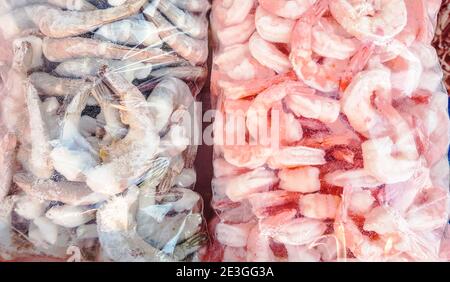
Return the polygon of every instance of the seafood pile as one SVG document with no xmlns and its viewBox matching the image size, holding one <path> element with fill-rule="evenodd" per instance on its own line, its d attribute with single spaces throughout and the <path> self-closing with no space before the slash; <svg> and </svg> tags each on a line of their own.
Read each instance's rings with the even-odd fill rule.
<svg viewBox="0 0 450 282">
<path fill-rule="evenodd" d="M 70 260 L 105 261 L 171 261 L 196 260 L 198 249 L 205 243 L 201 197 L 192 190 L 197 177 L 193 165 L 196 154 L 195 132 L 200 131 L 200 122 L 195 114 L 195 98 L 206 81 L 208 49 L 206 14 L 210 7 L 208 0 L 107 0 L 98 1 L 82 0 L 1 0 L 0 5 L 0 208 L 0 260 L 44 257 L 64 260 L 72 254 Z"/>
<path fill-rule="evenodd" d="M 450 258 L 448 222 L 450 209 L 448 148 L 450 135 L 447 96 L 442 84 L 442 73 L 436 53 L 431 44 L 434 34 L 436 16 L 442 1 L 406 0 L 366 1 L 362 0 L 233 0 L 213 0 L 211 20 L 215 49 L 212 72 L 212 98 L 218 111 L 215 121 L 215 154 L 212 204 L 217 214 L 210 226 L 213 242 L 201 259 L 212 261 L 436 261 Z"/>
</svg>

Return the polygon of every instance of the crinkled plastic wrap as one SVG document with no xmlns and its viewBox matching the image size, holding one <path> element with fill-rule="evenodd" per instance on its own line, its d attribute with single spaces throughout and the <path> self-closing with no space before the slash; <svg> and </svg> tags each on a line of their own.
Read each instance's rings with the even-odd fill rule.
<svg viewBox="0 0 450 282">
<path fill-rule="evenodd" d="M 218 216 L 209 224 L 214 241 L 203 255 L 205 261 L 439 261 L 449 259 L 449 235 L 447 230 L 450 206 L 448 149 L 449 143 L 448 101 L 436 52 L 431 45 L 440 1 L 407 0 L 375 1 L 274 1 L 256 0 L 234 1 L 214 0 L 211 21 L 215 46 L 212 73 L 212 93 L 217 111 L 215 122 L 215 154 L 212 204 Z"/>
<path fill-rule="evenodd" d="M 164 0 L 160 1 L 132 0 L 115 1 L 65 0 L 2 0 L 0 4 L 1 63 L 0 168 L 0 260 L 132 261 L 197 261 L 197 251 L 206 241 L 202 212 L 203 204 L 200 195 L 193 191 L 196 175 L 193 165 L 200 126 L 195 99 L 206 79 L 208 50 L 206 14 L 210 6 L 207 0 Z"/>
</svg>

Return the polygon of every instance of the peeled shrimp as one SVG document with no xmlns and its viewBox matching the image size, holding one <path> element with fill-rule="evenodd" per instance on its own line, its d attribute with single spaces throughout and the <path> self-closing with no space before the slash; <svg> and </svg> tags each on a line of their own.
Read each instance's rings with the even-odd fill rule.
<svg viewBox="0 0 450 282">
<path fill-rule="evenodd" d="M 213 9 L 215 10 L 215 14 L 219 19 L 222 24 L 226 26 L 230 26 L 242 23 L 247 17 L 251 11 L 254 6 L 255 0 L 245 0 L 241 1 L 235 0 L 227 1 L 229 0 L 217 0 L 213 5 Z"/>
<path fill-rule="evenodd" d="M 41 178 L 50 178 L 53 173 L 53 165 L 50 156 L 51 148 L 49 134 L 45 119 L 41 109 L 41 102 L 38 94 L 35 88 L 30 84 L 28 84 L 26 93 L 29 116 L 30 127 L 31 131 L 30 135 L 32 141 L 31 145 L 30 168 L 35 175 Z"/>
<path fill-rule="evenodd" d="M 336 212 L 340 204 L 340 197 L 332 195 L 320 194 L 309 194 L 300 197 L 299 203 L 299 207 L 300 213 L 306 217 L 311 218 L 324 220 L 327 219 L 331 219 L 335 218 Z"/>
<path fill-rule="evenodd" d="M 216 29 L 216 34 L 219 41 L 221 45 L 225 46 L 229 46 L 237 44 L 245 43 L 254 32 L 255 30 L 255 15 L 249 14 L 242 23 L 230 26 L 224 26 L 214 15 L 211 19 L 212 23 L 211 22 L 212 28 Z"/>
<path fill-rule="evenodd" d="M 251 37 L 249 41 L 249 48 L 250 52 L 255 59 L 260 63 L 268 68 L 272 69 L 278 73 L 286 73 L 291 69 L 291 65 L 289 61 L 288 56 L 281 52 L 276 46 L 260 37 L 258 33 L 254 33 Z"/>
<path fill-rule="evenodd" d="M 289 221 L 283 224 L 273 223 L 278 225 L 273 232 L 272 236 L 276 241 L 284 244 L 293 245 L 304 245 L 309 244 L 313 242 L 323 235 L 327 227 L 325 223 L 319 220 L 303 217 L 305 218 L 296 218 Z"/>
<path fill-rule="evenodd" d="M 128 17 L 136 13 L 146 2 L 146 0 L 130 0 L 127 4 L 120 6 L 107 9 L 97 9 L 90 11 L 64 11 L 58 8 L 43 4 L 30 5 L 16 9 L 7 14 L 0 16 L 0 24 L 3 28 L 3 33 L 6 38 L 12 38 L 26 31 L 34 31 L 38 30 L 47 36 L 58 38 L 79 35 L 93 30 L 102 25 Z"/>
<path fill-rule="evenodd" d="M 246 145 L 242 146 L 223 146 L 224 159 L 229 163 L 237 167 L 244 168 L 256 168 L 264 165 L 267 161 L 271 154 L 273 150 L 271 148 L 260 146 L 255 146 Z"/>
<path fill-rule="evenodd" d="M 8 133 L 1 137 L 0 142 L 0 162 L 2 169 L 0 173 L 0 203 L 5 198 L 8 193 L 12 183 L 15 155 L 15 151 L 16 147 L 17 139 L 14 134 Z"/>
<path fill-rule="evenodd" d="M 162 41 L 158 34 L 158 31 L 156 27 L 153 23 L 144 20 L 138 19 L 127 19 L 103 25 L 96 31 L 94 37 L 98 39 L 102 39 L 111 41 L 116 43 L 128 45 L 160 46 L 162 43 Z"/>
<path fill-rule="evenodd" d="M 0 5 L 0 14 L 3 14 L 4 12 L 8 12 L 19 7 L 21 7 L 33 4 L 47 4 L 62 8 L 63 9 L 83 11 L 87 11 L 96 9 L 96 7 L 85 0 L 27 0 L 4 0 Z"/>
<path fill-rule="evenodd" d="M 295 115 L 302 116 L 306 118 L 316 119 L 324 123 L 334 123 L 338 119 L 340 111 L 340 105 L 339 101 L 329 98 L 317 95 L 313 93 L 305 91 L 294 92 L 286 97 L 286 103 L 289 109 L 291 109 Z"/>
<path fill-rule="evenodd" d="M 377 2 L 370 7 L 372 11 L 359 11 L 357 6 L 352 1 L 344 0 L 338 0 L 336 1 L 330 1 L 329 6 L 331 12 L 334 18 L 351 34 L 362 40 L 369 40 L 377 42 L 385 42 L 391 39 L 401 32 L 407 23 L 407 10 L 404 0 L 382 0 Z"/>
<path fill-rule="evenodd" d="M 75 206 L 80 205 L 87 205 L 99 203 L 107 199 L 107 197 L 97 193 L 93 193 L 84 183 L 63 181 L 57 182 L 50 179 L 46 180 L 39 179 L 28 173 L 16 173 L 13 179 L 15 184 L 27 194 L 33 197 L 41 200 L 61 202 L 66 204 Z"/>
<path fill-rule="evenodd" d="M 194 65 L 202 64 L 206 62 L 208 55 L 208 45 L 206 39 L 198 39 L 192 38 L 184 34 L 179 32 L 176 27 L 171 24 L 160 12 L 156 11 L 153 12 L 146 9 L 143 14 L 151 21 L 155 24 L 159 31 L 159 34 L 164 41 L 174 50 L 181 56 L 186 59 Z"/>
<path fill-rule="evenodd" d="M 113 195 L 122 192 L 137 181 L 150 169 L 155 165 L 152 161 L 157 150 L 160 139 L 158 132 L 153 125 L 154 119 L 147 105 L 145 98 L 139 90 L 118 74 L 110 72 L 107 72 L 103 75 L 105 84 L 112 89 L 114 93 L 120 97 L 121 105 L 126 111 L 124 118 L 129 126 L 129 131 L 125 137 L 107 148 L 107 158 L 105 162 L 90 169 L 84 172 L 87 185 L 94 191 L 110 195 Z M 133 142 L 133 146 L 129 146 L 129 142 Z"/>
<path fill-rule="evenodd" d="M 278 176 L 280 179 L 280 188 L 288 191 L 304 193 L 310 193 L 319 191 L 321 186 L 319 177 L 320 169 L 313 167 L 300 167 L 302 168 L 290 169 L 284 169 L 279 172 Z M 301 178 L 301 182 L 297 181 Z"/>
<path fill-rule="evenodd" d="M 61 62 L 72 59 L 91 58 L 96 58 L 120 60 L 126 60 L 134 62 L 157 64 L 169 64 L 183 62 L 180 58 L 175 55 L 162 50 L 158 48 L 150 48 L 140 49 L 123 46 L 108 42 L 104 42 L 99 40 L 87 38 L 75 37 L 69 38 L 57 39 L 45 38 L 43 44 L 43 52 L 46 58 L 53 62 Z"/>
<path fill-rule="evenodd" d="M 159 1 L 151 3 L 150 6 L 156 3 L 159 11 L 166 16 L 169 21 L 183 32 L 188 35 L 194 38 L 199 39 L 203 39 L 207 36 L 208 30 L 208 25 L 207 21 L 203 17 L 194 15 L 187 11 L 183 11 L 175 5 L 168 1 Z M 149 7 L 145 8 L 149 10 Z"/>
<path fill-rule="evenodd" d="M 273 252 L 270 247 L 270 237 L 266 235 L 259 229 L 258 224 L 252 228 L 248 237 L 247 252 L 247 256 L 246 258 L 247 262 L 269 262 L 274 260 L 275 256 Z"/>
<path fill-rule="evenodd" d="M 264 39 L 270 42 L 279 43 L 289 43 L 290 41 L 292 29 L 294 28 L 295 22 L 292 20 L 276 16 L 272 14 L 261 6 L 257 6 L 255 17 L 256 28 L 259 35 Z"/>
<path fill-rule="evenodd" d="M 326 163 L 325 157 L 325 153 L 323 150 L 302 146 L 297 146 L 293 147 L 286 147 L 274 152 L 268 161 L 269 166 L 274 169 L 285 168 L 293 168 L 302 166 L 313 165 L 322 165 Z"/>
<path fill-rule="evenodd" d="M 384 185 L 374 177 L 367 171 L 363 169 L 359 169 L 355 170 L 344 171 L 338 170 L 328 174 L 324 176 L 325 181 L 330 184 L 341 187 L 355 187 L 374 188 Z"/>
<path fill-rule="evenodd" d="M 266 191 L 273 185 L 277 183 L 278 179 L 273 171 L 263 168 L 259 168 L 250 172 L 229 178 L 226 185 L 226 194 L 233 202 L 238 202 L 244 199 L 250 195 L 256 193 Z"/>
<path fill-rule="evenodd" d="M 281 17 L 290 19 L 295 20 L 299 18 L 309 9 L 310 9 L 317 0 L 259 0 L 259 4 L 265 9 Z"/>
</svg>

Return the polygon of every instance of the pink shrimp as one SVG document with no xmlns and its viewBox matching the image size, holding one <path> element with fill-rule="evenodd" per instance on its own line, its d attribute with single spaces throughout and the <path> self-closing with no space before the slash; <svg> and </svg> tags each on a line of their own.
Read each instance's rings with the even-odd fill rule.
<svg viewBox="0 0 450 282">
<path fill-rule="evenodd" d="M 315 165 L 322 165 L 326 163 L 325 157 L 325 153 L 323 150 L 302 146 L 298 146 L 294 147 L 286 147 L 274 152 L 271 156 L 268 161 L 269 166 L 274 169 L 293 168 L 302 166 Z"/>
<path fill-rule="evenodd" d="M 406 0 L 405 3 L 407 11 L 407 23 L 404 29 L 395 38 L 403 43 L 407 46 L 410 46 L 414 41 L 418 41 L 423 42 L 430 45 L 434 35 L 432 24 L 429 20 L 427 13 L 427 9 L 428 1 L 420 0 Z"/>
<path fill-rule="evenodd" d="M 217 0 L 219 1 L 214 1 L 213 6 L 213 10 L 215 15 L 225 26 L 229 26 L 238 24 L 243 22 L 251 11 L 254 6 L 255 0 Z"/>
<path fill-rule="evenodd" d="M 214 30 L 218 40 L 222 46 L 229 46 L 246 42 L 255 30 L 255 19 L 254 15 L 250 14 L 246 17 L 244 21 L 238 24 L 230 26 L 226 26 L 217 19 L 217 15 L 213 12 L 211 19 L 211 23 L 213 31 Z"/>
<path fill-rule="evenodd" d="M 259 4 L 265 9 L 281 17 L 289 19 L 295 20 L 301 17 L 306 11 L 312 7 L 312 5 L 318 0 L 259 0 Z"/>
<path fill-rule="evenodd" d="M 247 262 L 270 262 L 274 260 L 275 256 L 272 251 L 270 247 L 270 238 L 261 233 L 257 225 L 251 230 L 248 238 L 247 249 Z"/>
<path fill-rule="evenodd" d="M 259 167 L 263 166 L 268 160 L 271 155 L 273 150 L 269 147 L 245 145 L 241 146 L 237 145 L 235 146 L 226 146 L 222 147 L 223 152 L 225 160 L 236 167 L 253 169 Z"/>
<path fill-rule="evenodd" d="M 292 67 L 289 61 L 288 56 L 279 50 L 276 45 L 265 40 L 256 32 L 249 38 L 249 48 L 252 55 L 259 63 L 273 70 L 278 73 L 285 73 L 289 71 Z"/>
<path fill-rule="evenodd" d="M 257 193 L 266 191 L 278 182 L 278 179 L 273 171 L 263 168 L 259 168 L 252 171 L 236 176 L 229 178 L 226 184 L 225 192 L 228 198 L 234 202 L 239 202 L 251 195 Z"/>
<path fill-rule="evenodd" d="M 299 201 L 300 213 L 305 216 L 309 218 L 320 219 L 322 220 L 327 219 L 332 219 L 335 217 L 337 209 L 339 206 L 341 201 L 340 197 L 332 195 L 320 194 L 310 194 L 300 197 Z"/>
<path fill-rule="evenodd" d="M 256 28 L 260 36 L 264 39 L 270 42 L 279 43 L 289 43 L 291 35 L 292 30 L 295 24 L 295 21 L 277 16 L 264 9 L 262 6 L 258 6 L 256 10 L 255 18 Z"/>
<path fill-rule="evenodd" d="M 285 244 L 292 245 L 304 245 L 312 243 L 321 237 L 327 229 L 327 225 L 323 222 L 319 220 L 307 218 L 297 218 L 293 219 L 286 223 L 278 224 L 272 237 L 278 242 Z"/>
<path fill-rule="evenodd" d="M 287 208 L 292 208 L 298 201 L 299 195 L 300 194 L 281 190 L 272 191 L 257 193 L 251 195 L 247 198 L 251 206 L 254 215 L 259 218 L 264 218 L 273 213 L 277 211 L 283 210 Z"/>
<path fill-rule="evenodd" d="M 319 191 L 321 186 L 319 177 L 320 171 L 318 168 L 312 167 L 302 167 L 294 169 L 284 169 L 279 172 L 278 175 L 280 179 L 280 188 L 288 191 L 304 193 L 308 193 L 315 192 Z"/>
<path fill-rule="evenodd" d="M 247 245 L 248 237 L 251 230 L 255 224 L 253 222 L 237 224 L 229 224 L 221 222 L 216 225 L 215 233 L 215 237 L 221 244 L 235 248 L 244 247 Z"/>
</svg>

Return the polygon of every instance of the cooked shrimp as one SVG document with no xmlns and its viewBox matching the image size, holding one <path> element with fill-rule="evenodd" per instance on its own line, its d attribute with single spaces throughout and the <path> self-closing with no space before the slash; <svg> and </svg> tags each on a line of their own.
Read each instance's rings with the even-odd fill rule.
<svg viewBox="0 0 450 282">
<path fill-rule="evenodd" d="M 75 206 L 82 205 L 89 205 L 101 202 L 107 199 L 105 195 L 94 193 L 84 183 L 63 181 L 57 182 L 50 179 L 47 180 L 39 179 L 28 173 L 16 173 L 13 179 L 15 184 L 27 194 L 35 198 L 46 201 L 52 201 L 61 202 L 66 204 Z"/>
<path fill-rule="evenodd" d="M 164 65 L 169 64 L 180 63 L 184 60 L 175 55 L 157 48 L 148 48 L 140 49 L 123 46 L 108 42 L 104 42 L 99 40 L 79 37 L 70 37 L 72 38 L 55 39 L 49 38 L 45 38 L 43 44 L 43 52 L 46 58 L 53 62 L 61 62 L 72 59 L 91 58 L 96 58 L 120 60 L 126 60 L 134 62 L 138 62 L 157 65 L 160 64 Z"/>
<path fill-rule="evenodd" d="M 270 42 L 279 43 L 290 43 L 291 33 L 295 25 L 295 21 L 277 16 L 272 14 L 261 6 L 257 6 L 255 17 L 256 28 L 260 36 L 264 39 Z"/>
<path fill-rule="evenodd" d="M 224 26 L 230 26 L 242 23 L 247 17 L 250 13 L 254 6 L 256 0 L 246 0 L 240 1 L 234 0 L 228 1 L 230 0 L 218 0 L 213 3 L 213 10 L 214 14 L 220 21 Z"/>
<path fill-rule="evenodd" d="M 288 261 L 291 262 L 320 262 L 321 254 L 318 250 L 305 246 L 285 245 L 287 250 L 288 257 Z"/>
<path fill-rule="evenodd" d="M 284 169 L 279 172 L 278 176 L 280 179 L 280 188 L 288 191 L 304 193 L 310 193 L 319 191 L 321 186 L 319 177 L 320 169 L 313 167 L 300 167 L 302 168 L 290 169 Z M 301 181 L 298 180 L 301 179 Z"/>
<path fill-rule="evenodd" d="M 273 118 L 279 115 L 279 136 L 281 145 L 289 145 L 301 140 L 303 137 L 303 129 L 300 121 L 296 118 L 294 114 L 285 111 L 283 103 L 280 102 L 272 106 L 272 110 L 270 114 Z"/>
<path fill-rule="evenodd" d="M 325 157 L 325 153 L 323 150 L 302 146 L 296 146 L 290 147 L 282 148 L 272 154 L 268 161 L 269 166 L 274 169 L 293 168 L 302 166 L 315 165 L 322 165 L 326 163 Z"/>
<path fill-rule="evenodd" d="M 122 117 L 129 126 L 129 130 L 126 136 L 106 149 L 106 158 L 104 163 L 96 166 L 84 172 L 87 185 L 94 191 L 110 195 L 121 193 L 131 185 L 135 184 L 146 172 L 154 166 L 153 160 L 156 153 L 160 139 L 158 132 L 154 126 L 154 118 L 150 111 L 144 96 L 137 88 L 120 75 L 108 71 L 101 75 L 105 83 L 120 99 L 122 109 Z M 130 142 L 133 146 L 129 146 Z"/>
<path fill-rule="evenodd" d="M 309 9 L 310 9 L 317 0 L 259 0 L 259 4 L 265 9 L 281 17 L 290 19 L 294 20 L 298 19 Z"/>
<path fill-rule="evenodd" d="M 357 74 L 345 91 L 341 100 L 342 110 L 347 117 L 352 127 L 360 133 L 366 136 L 376 136 L 385 131 L 385 123 L 381 114 L 373 106 L 371 102 L 372 95 L 375 95 L 384 99 L 390 99 L 391 86 L 390 81 L 390 72 L 384 69 L 376 69 L 369 71 L 365 71 Z"/>
<path fill-rule="evenodd" d="M 95 58 L 80 58 L 65 61 L 57 66 L 54 71 L 60 76 L 72 78 L 84 78 L 90 76 L 95 76 L 101 68 L 106 65 L 111 67 L 111 69 L 125 76 L 130 81 L 137 79 L 144 79 L 150 76 L 152 69 L 152 64 L 150 64 L 125 60 L 111 60 Z"/>
<path fill-rule="evenodd" d="M 407 23 L 404 29 L 395 38 L 403 43 L 407 46 L 409 46 L 415 41 L 422 42 L 430 45 L 431 42 L 434 35 L 432 31 L 434 28 L 430 26 L 431 23 L 427 14 L 427 8 L 430 4 L 429 1 L 417 0 L 410 0 L 405 2 L 407 13 Z"/>
<path fill-rule="evenodd" d="M 118 21 L 108 24 L 102 25 L 95 33 L 93 37 L 99 39 L 108 40 L 119 44 L 132 45 L 140 45 L 156 47 L 161 45 L 162 41 L 158 33 L 156 26 L 152 23 L 142 19 L 127 19 Z"/>
<path fill-rule="evenodd" d="M 83 11 L 95 10 L 97 8 L 86 0 L 28 0 L 4 0 L 0 5 L 0 14 L 3 14 L 4 12 L 8 12 L 19 7 L 21 7 L 33 4 L 47 4 L 55 6 L 63 9 Z"/>
<path fill-rule="evenodd" d="M 216 13 L 215 15 L 214 11 L 211 19 L 211 23 L 212 27 L 216 34 L 217 38 L 222 46 L 228 46 L 245 43 L 254 32 L 255 30 L 255 15 L 249 14 L 243 22 L 235 25 L 229 26 L 224 26 L 217 18 Z"/>
<path fill-rule="evenodd" d="M 222 148 L 225 160 L 229 163 L 237 167 L 242 168 L 247 168 L 252 169 L 263 166 L 266 163 L 273 151 L 271 148 L 260 146 L 244 145 L 242 146 L 237 145 L 233 146 L 223 146 Z"/>
<path fill-rule="evenodd" d="M 249 48 L 250 52 L 255 59 L 260 63 L 268 68 L 272 69 L 278 73 L 286 73 L 291 69 L 291 65 L 289 61 L 288 56 L 283 53 L 273 44 L 265 40 L 256 32 L 249 38 Z"/>
<path fill-rule="evenodd" d="M 267 191 L 270 187 L 278 182 L 278 179 L 273 171 L 263 168 L 259 168 L 252 171 L 237 176 L 229 177 L 228 182 L 225 189 L 226 194 L 233 202 L 237 202 L 241 201 L 250 195 L 261 192 Z"/>
<path fill-rule="evenodd" d="M 194 38 L 198 39 L 202 39 L 206 38 L 208 31 L 208 23 L 203 16 L 196 16 L 187 11 L 183 11 L 175 5 L 168 1 L 160 1 L 149 4 L 152 6 L 156 4 L 159 11 L 166 16 L 169 21 L 183 32 L 188 35 Z M 149 7 L 145 8 L 148 9 Z"/>
<path fill-rule="evenodd" d="M 262 233 L 256 224 L 251 230 L 248 237 L 247 250 L 247 259 L 246 257 L 247 262 L 270 262 L 274 260 L 275 256 L 270 246 L 270 238 Z"/>
<path fill-rule="evenodd" d="M 241 168 L 234 166 L 222 158 L 218 158 L 213 161 L 213 163 L 214 173 L 215 177 L 219 178 L 225 176 L 231 176 L 240 174 L 247 171 L 246 170 L 245 168 Z"/>
<path fill-rule="evenodd" d="M 0 142 L 0 165 L 2 169 L 0 173 L 0 203 L 4 199 L 9 192 L 12 182 L 13 172 L 15 165 L 14 166 L 15 158 L 15 154 L 17 142 L 17 139 L 15 135 L 11 133 L 6 133 L 1 137 Z"/>
<path fill-rule="evenodd" d="M 368 40 L 382 43 L 388 41 L 401 32 L 407 23 L 407 9 L 404 0 L 384 0 L 378 1 L 372 4 L 369 11 L 358 11 L 356 3 L 346 0 L 338 0 L 336 1 L 330 1 L 329 6 L 331 12 L 334 18 L 351 34 L 362 40 Z"/>
<path fill-rule="evenodd" d="M 359 44 L 357 40 L 345 32 L 339 24 L 331 17 L 323 17 L 312 27 L 312 50 L 317 54 L 324 57 L 332 58 L 342 60 L 350 58 L 357 50 L 358 44 Z"/>
<path fill-rule="evenodd" d="M 42 112 L 40 99 L 36 89 L 31 84 L 27 84 L 27 91 L 26 95 L 31 133 L 30 131 L 30 137 L 32 141 L 31 145 L 30 168 L 33 174 L 40 178 L 46 179 L 51 177 L 53 173 L 53 165 L 50 157 L 51 149 L 49 134 L 49 131 L 46 124 L 45 118 Z"/>
<path fill-rule="evenodd" d="M 273 223 L 279 226 L 275 227 L 275 231 L 272 237 L 278 242 L 289 245 L 304 245 L 312 243 L 321 237 L 327 229 L 327 225 L 323 222 L 319 220 L 304 217 L 302 218 L 296 218 L 289 221 L 280 225 L 277 223 Z"/>
<path fill-rule="evenodd" d="M 297 203 L 299 198 L 299 194 L 286 191 L 282 190 L 276 190 L 274 191 L 262 192 L 249 195 L 247 198 L 251 206 L 251 210 L 254 215 L 260 219 L 264 219 L 260 223 L 260 227 L 264 224 L 266 225 L 269 223 L 284 221 L 292 219 L 296 215 L 297 211 L 292 209 L 273 216 L 266 220 L 267 216 L 271 215 L 274 211 L 272 210 L 277 207 L 282 207 L 286 205 L 295 206 Z"/>
<path fill-rule="evenodd" d="M 156 26 L 158 28 L 160 37 L 176 52 L 181 56 L 186 59 L 194 65 L 199 65 L 205 63 L 207 59 L 208 55 L 208 44 L 206 39 L 198 39 L 192 38 L 185 34 L 181 33 L 177 30 L 177 27 L 172 25 L 161 13 L 157 11 L 152 12 L 145 9 L 144 14 L 148 20 L 153 22 Z M 160 54 L 161 57 L 164 54 Z"/>
<path fill-rule="evenodd" d="M 191 12 L 197 12 L 197 13 L 201 12 L 205 12 L 209 10 L 211 6 L 211 5 L 208 0 L 192 0 L 188 1 L 182 0 L 168 0 L 180 8 Z"/>
<path fill-rule="evenodd" d="M 228 246 L 237 248 L 246 246 L 249 238 L 249 234 L 251 230 L 255 225 L 254 222 L 243 223 L 237 224 L 229 224 L 221 222 L 216 225 L 215 232 L 215 238 L 222 244 Z"/>
<path fill-rule="evenodd" d="M 38 30 L 47 36 L 58 38 L 79 35 L 93 30 L 102 25 L 126 18 L 136 13 L 146 2 L 146 0 L 130 0 L 127 4 L 120 6 L 107 9 L 97 9 L 89 11 L 64 11 L 58 8 L 44 4 L 38 4 L 22 7 L 14 10 L 7 14 L 0 16 L 0 22 L 3 29 L 4 36 L 7 38 L 12 38 L 26 31 L 34 31 Z"/>
<path fill-rule="evenodd" d="M 324 220 L 327 219 L 331 219 L 335 218 L 336 212 L 339 206 L 341 201 L 340 197 L 332 195 L 320 194 L 308 194 L 300 197 L 299 203 L 299 207 L 300 213 L 306 217 L 311 218 Z"/>
<path fill-rule="evenodd" d="M 335 186 L 344 187 L 354 187 L 356 188 L 360 187 L 369 188 L 374 188 L 383 185 L 383 183 L 379 181 L 375 178 L 367 171 L 363 169 L 358 169 L 354 170 L 345 171 L 339 170 L 327 174 L 324 178 L 326 182 Z"/>
</svg>

